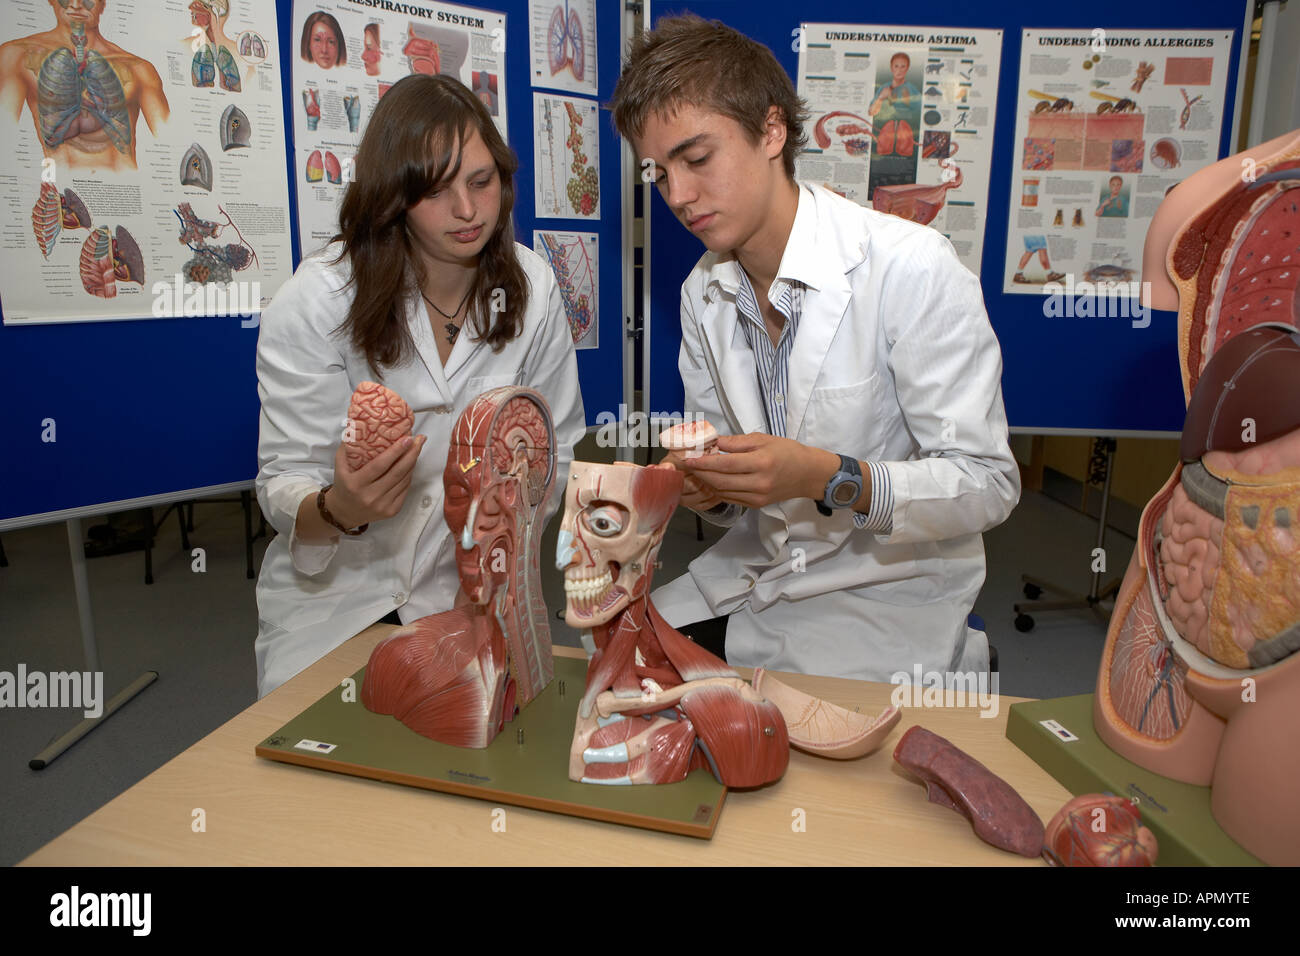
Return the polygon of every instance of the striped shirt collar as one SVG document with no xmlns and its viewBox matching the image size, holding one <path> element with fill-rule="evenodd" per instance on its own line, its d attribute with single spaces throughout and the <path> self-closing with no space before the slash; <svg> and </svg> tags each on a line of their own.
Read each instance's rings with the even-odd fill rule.
<svg viewBox="0 0 1300 956">
<path fill-rule="evenodd" d="M 817 259 L 817 214 L 816 201 L 809 185 L 800 183 L 796 214 L 775 279 L 768 291 L 769 300 L 775 302 L 780 297 L 782 284 L 800 283 L 812 290 L 820 289 L 825 280 L 826 264 Z M 720 258 L 711 270 L 706 297 L 712 298 L 718 287 L 732 296 L 738 295 L 741 287 L 741 267 L 732 250 Z"/>
</svg>

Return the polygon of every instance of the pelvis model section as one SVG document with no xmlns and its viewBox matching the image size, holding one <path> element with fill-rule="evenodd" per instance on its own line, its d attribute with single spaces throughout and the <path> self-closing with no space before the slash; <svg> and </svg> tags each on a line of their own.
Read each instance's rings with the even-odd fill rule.
<svg viewBox="0 0 1300 956">
<path fill-rule="evenodd" d="M 1293 739 L 1300 720 L 1300 341 L 1296 328 L 1300 259 L 1300 137 L 1295 134 L 1270 156 L 1250 158 L 1258 175 L 1243 182 L 1241 157 L 1229 158 L 1180 184 L 1166 202 L 1183 220 L 1172 232 L 1157 218 L 1148 237 L 1169 240 L 1166 262 L 1179 296 L 1179 342 L 1188 407 L 1178 469 L 1143 512 L 1137 546 L 1122 586 L 1104 649 L 1095 702 L 1097 732 L 1113 749 L 1152 771 L 1183 781 L 1212 787 L 1212 811 L 1223 829 L 1249 851 L 1269 863 L 1300 866 L 1300 749 Z M 1206 190 L 1193 206 L 1187 204 L 1197 188 Z"/>
<path fill-rule="evenodd" d="M 556 455 L 552 419 L 544 397 L 532 390 L 508 387 L 485 392 L 470 404 L 455 425 L 444 476 L 445 520 L 455 539 L 460 588 L 455 609 L 426 617 L 397 631 L 373 650 L 362 685 L 362 703 L 373 712 L 393 715 L 422 735 L 447 744 L 479 748 L 487 746 L 510 718 L 544 688 L 553 676 L 549 623 L 541 591 L 539 558 L 546 503 L 554 481 Z"/>
<path fill-rule="evenodd" d="M 641 467 L 622 463 L 607 465 L 573 462 L 566 490 L 564 517 L 557 544 L 557 567 L 564 572 L 568 625 L 583 631 L 590 655 L 585 693 L 579 705 L 568 771 L 572 780 L 604 784 L 664 783 L 682 780 L 693 768 L 708 768 L 727 787 L 755 787 L 782 777 L 788 762 L 789 739 L 782 713 L 726 665 L 669 626 L 649 602 L 650 581 L 663 534 L 680 496 L 683 478 L 672 466 Z"/>
</svg>

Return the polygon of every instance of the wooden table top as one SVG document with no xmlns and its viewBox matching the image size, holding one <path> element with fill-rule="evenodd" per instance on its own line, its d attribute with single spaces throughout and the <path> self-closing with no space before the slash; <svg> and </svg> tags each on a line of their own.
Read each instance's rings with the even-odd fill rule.
<svg viewBox="0 0 1300 956">
<path fill-rule="evenodd" d="M 26 859 L 24 865 L 551 865 L 555 864 L 726 865 L 1044 865 L 989 846 L 975 836 L 966 818 L 926 799 L 924 786 L 895 764 L 891 756 L 901 734 L 917 723 L 947 738 L 1013 785 L 1046 823 L 1072 795 L 1004 737 L 1009 707 L 1021 698 L 1000 697 L 995 718 L 984 718 L 976 707 L 905 707 L 900 724 L 877 752 L 851 762 L 832 761 L 793 751 L 785 777 L 764 789 L 729 793 L 714 838 L 708 841 L 507 806 L 503 833 L 493 803 L 288 765 L 255 757 L 254 747 L 365 664 L 373 647 L 394 628 L 376 624 L 231 720 Z M 874 715 L 889 705 L 893 685 L 782 673 L 785 682 L 837 704 Z M 195 809 L 202 809 L 207 830 L 194 833 Z M 556 646 L 556 655 L 580 657 L 581 651 Z"/>
</svg>

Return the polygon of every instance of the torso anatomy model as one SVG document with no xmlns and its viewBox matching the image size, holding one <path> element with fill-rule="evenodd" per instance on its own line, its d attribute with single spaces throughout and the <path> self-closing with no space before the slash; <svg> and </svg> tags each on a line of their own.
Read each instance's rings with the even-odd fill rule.
<svg viewBox="0 0 1300 956">
<path fill-rule="evenodd" d="M 1300 751 L 1293 738 L 1300 721 L 1300 278 L 1300 132 L 1294 132 L 1203 169 L 1176 187 L 1157 212 L 1147 237 L 1144 275 L 1153 278 L 1152 306 L 1178 310 L 1179 353 L 1188 408 L 1179 467 L 1142 513 L 1139 538 L 1113 613 L 1098 680 L 1094 718 L 1100 737 L 1117 752 L 1155 773 L 1212 788 L 1211 810 L 1225 832 L 1268 864 L 1300 866 Z"/>
<path fill-rule="evenodd" d="M 541 589 L 539 555 L 546 508 L 555 479 L 555 435 L 546 401 L 535 391 L 505 386 L 478 396 L 462 414 L 454 428 L 444 476 L 446 522 L 454 538 L 461 589 L 454 609 L 423 618 L 382 641 L 372 652 L 362 687 L 361 702 L 373 712 L 393 715 L 420 734 L 450 745 L 485 748 L 517 711 L 536 697 L 554 675 L 549 624 Z"/>
</svg>

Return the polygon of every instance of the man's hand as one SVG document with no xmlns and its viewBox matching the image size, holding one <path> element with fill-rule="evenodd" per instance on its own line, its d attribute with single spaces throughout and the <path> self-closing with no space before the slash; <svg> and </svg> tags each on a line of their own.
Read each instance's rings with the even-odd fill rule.
<svg viewBox="0 0 1300 956">
<path fill-rule="evenodd" d="M 752 433 L 738 436 L 719 436 L 717 449 L 728 454 L 713 454 L 681 461 L 678 467 L 699 479 L 708 488 L 713 489 L 720 500 L 752 507 L 798 498 L 821 498 L 827 482 L 839 468 L 839 457 L 834 453 L 804 445 L 796 441 L 763 433 Z"/>
<path fill-rule="evenodd" d="M 684 467 L 687 460 L 687 452 L 674 450 L 669 452 L 660 464 L 669 464 L 683 472 L 684 481 L 682 494 L 679 500 L 681 504 L 697 512 L 705 512 L 723 503 L 715 490 Z M 688 460 L 692 462 L 700 460 L 700 456 L 693 456 Z"/>
</svg>

